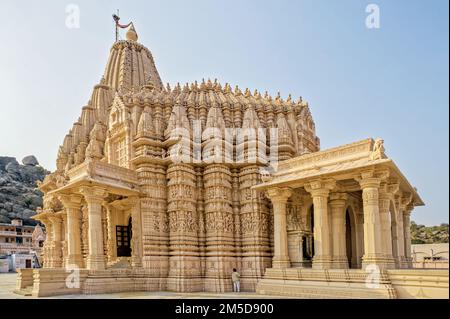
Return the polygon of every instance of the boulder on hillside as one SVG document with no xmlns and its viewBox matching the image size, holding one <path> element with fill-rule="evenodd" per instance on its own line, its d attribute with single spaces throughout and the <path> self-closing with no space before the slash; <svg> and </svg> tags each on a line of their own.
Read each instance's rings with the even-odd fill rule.
<svg viewBox="0 0 450 319">
<path fill-rule="evenodd" d="M 35 166 L 39 165 L 39 163 L 35 156 L 31 155 L 23 158 L 22 161 L 23 165 L 30 166 Z"/>
<path fill-rule="evenodd" d="M 18 165 L 19 164 L 15 158 L 13 157 L 0 157 L 0 171 L 3 170 L 5 170 L 6 166 L 10 163 L 14 163 Z"/>
<path fill-rule="evenodd" d="M 5 171 L 11 174 L 18 174 L 20 171 L 20 166 L 18 162 L 16 161 L 12 161 L 5 165 Z"/>
<path fill-rule="evenodd" d="M 37 188 L 37 181 L 40 180 L 42 181 L 49 172 L 39 165 L 37 159 L 33 156 L 27 156 L 22 161 L 24 165 L 19 164 L 15 158 L 9 157 L 0 157 L 0 223 L 7 222 L 15 218 L 19 218 L 23 219 L 25 225 L 35 225 L 37 222 L 30 218 L 35 215 L 37 208 L 43 206 L 42 199 L 42 193 Z"/>
</svg>

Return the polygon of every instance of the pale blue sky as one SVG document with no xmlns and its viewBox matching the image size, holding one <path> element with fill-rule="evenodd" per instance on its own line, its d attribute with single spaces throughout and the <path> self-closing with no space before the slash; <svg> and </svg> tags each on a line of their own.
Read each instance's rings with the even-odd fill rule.
<svg viewBox="0 0 450 319">
<path fill-rule="evenodd" d="M 279 89 L 283 95 L 303 96 L 310 104 L 323 149 L 371 137 L 384 137 L 388 156 L 392 157 L 413 185 L 417 187 L 427 206 L 415 210 L 413 219 L 420 223 L 433 224 L 448 222 L 449 204 L 449 101 L 448 88 L 449 82 L 448 1 L 374 0 L 289 0 L 279 1 L 243 0 L 87 1 L 34 1 L 0 0 L 1 23 L 0 34 L 0 154 L 19 157 L 34 153 L 44 166 L 53 170 L 58 146 L 90 97 L 92 88 L 101 78 L 114 37 L 114 30 L 111 15 L 119 7 L 123 22 L 134 21 L 141 42 L 152 51 L 163 82 L 191 82 L 206 77 L 276 94 Z M 378 4 L 381 11 L 381 29 L 371 31 L 365 27 L 366 7 L 370 2 Z M 81 12 L 80 29 L 68 29 L 65 25 L 65 7 L 71 3 L 79 5 Z"/>
</svg>

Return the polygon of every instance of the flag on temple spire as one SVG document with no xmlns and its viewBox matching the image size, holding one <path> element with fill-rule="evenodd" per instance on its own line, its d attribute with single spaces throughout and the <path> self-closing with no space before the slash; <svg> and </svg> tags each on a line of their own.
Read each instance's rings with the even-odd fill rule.
<svg viewBox="0 0 450 319">
<path fill-rule="evenodd" d="M 125 25 L 121 24 L 120 23 L 119 10 L 117 14 L 113 14 L 113 18 L 115 22 L 116 30 L 116 41 L 118 41 L 119 34 L 118 31 L 119 28 L 124 29 L 125 29 L 131 26 L 132 24 L 132 22 L 129 23 Z"/>
</svg>

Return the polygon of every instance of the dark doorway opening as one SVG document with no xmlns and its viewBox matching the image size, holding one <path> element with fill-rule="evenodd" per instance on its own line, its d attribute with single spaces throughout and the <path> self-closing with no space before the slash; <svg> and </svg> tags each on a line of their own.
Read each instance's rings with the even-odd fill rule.
<svg viewBox="0 0 450 319">
<path fill-rule="evenodd" d="M 349 209 L 346 212 L 346 251 L 348 263 L 349 268 L 352 268 L 353 250 L 353 243 L 354 239 L 352 235 L 352 228 Z"/>
<path fill-rule="evenodd" d="M 116 233 L 117 253 L 117 257 L 131 257 L 131 240 L 132 232 L 131 221 L 131 217 L 130 217 L 128 226 L 116 226 Z"/>
</svg>

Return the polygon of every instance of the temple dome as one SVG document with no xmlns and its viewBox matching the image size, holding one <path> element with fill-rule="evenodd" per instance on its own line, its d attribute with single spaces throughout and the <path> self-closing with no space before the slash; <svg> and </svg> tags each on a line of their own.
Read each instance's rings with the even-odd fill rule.
<svg viewBox="0 0 450 319">
<path fill-rule="evenodd" d="M 125 91 L 133 89 L 138 89 L 145 85 L 150 85 L 159 90 L 163 89 L 163 85 L 152 55 L 149 49 L 137 42 L 138 36 L 132 24 L 126 35 L 127 41 L 118 41 L 112 46 L 104 75 L 104 84 L 118 91 Z"/>
</svg>

